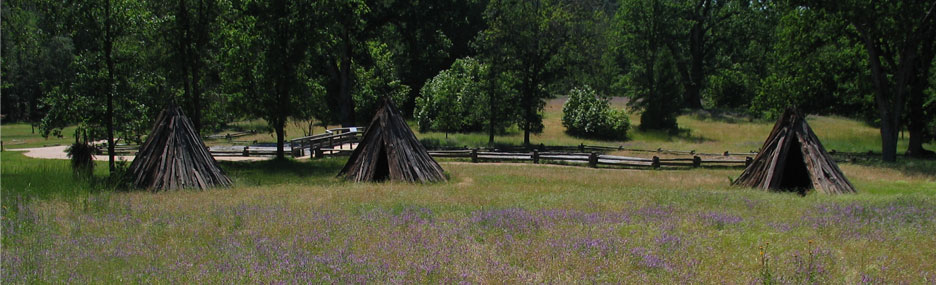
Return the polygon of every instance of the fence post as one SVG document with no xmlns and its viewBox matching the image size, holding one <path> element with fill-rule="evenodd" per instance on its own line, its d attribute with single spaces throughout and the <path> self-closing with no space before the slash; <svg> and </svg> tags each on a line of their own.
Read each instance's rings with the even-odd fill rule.
<svg viewBox="0 0 936 285">
<path fill-rule="evenodd" d="M 471 162 L 473 163 L 477 163 L 478 161 L 478 150 L 477 148 L 473 148 L 471 152 Z"/>
<path fill-rule="evenodd" d="M 751 165 L 753 161 L 754 160 L 750 157 L 746 157 L 745 162 L 745 167 L 747 167 Z"/>
<path fill-rule="evenodd" d="M 314 158 L 323 158 L 324 156 L 324 154 L 320 146 L 316 146 L 314 149 L 313 154 L 314 154 Z"/>
<path fill-rule="evenodd" d="M 245 146 L 243 150 L 243 156 L 245 156 L 245 157 L 249 156 L 249 146 Z"/>
<path fill-rule="evenodd" d="M 589 156 L 589 167 L 593 168 L 597 167 L 598 160 L 598 156 L 595 152 L 591 152 Z"/>
<path fill-rule="evenodd" d="M 701 159 L 699 156 L 694 156 L 693 159 L 693 167 L 696 168 L 701 167 L 702 160 Z"/>
<path fill-rule="evenodd" d="M 726 150 L 723 154 L 723 156 L 729 156 L 729 152 L 727 151 Z"/>
<path fill-rule="evenodd" d="M 655 169 L 660 168 L 660 160 L 658 156 L 653 156 L 652 158 L 651 167 Z"/>
<path fill-rule="evenodd" d="M 292 150 L 294 158 L 295 157 L 300 157 L 304 156 L 305 150 L 306 149 L 299 147 L 301 148 L 293 148 Z"/>
<path fill-rule="evenodd" d="M 538 150 L 534 149 L 532 155 L 532 159 L 534 164 L 538 164 L 539 162 L 539 154 Z"/>
</svg>

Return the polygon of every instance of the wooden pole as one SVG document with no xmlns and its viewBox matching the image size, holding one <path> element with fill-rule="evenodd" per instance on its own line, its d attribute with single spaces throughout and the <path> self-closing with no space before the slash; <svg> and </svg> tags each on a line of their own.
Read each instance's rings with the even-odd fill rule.
<svg viewBox="0 0 936 285">
<path fill-rule="evenodd" d="M 316 146 L 314 150 L 314 158 L 322 158 L 324 155 L 322 150 L 320 146 Z"/>
<path fill-rule="evenodd" d="M 746 157 L 745 162 L 745 167 L 747 167 L 751 165 L 753 161 L 753 158 L 749 157 Z"/>
<path fill-rule="evenodd" d="M 658 156 L 653 156 L 652 158 L 651 167 L 656 169 L 659 168 L 660 168 L 660 160 Z"/>
<path fill-rule="evenodd" d="M 591 152 L 589 158 L 589 167 L 594 168 L 598 167 L 597 166 L 598 160 L 598 156 L 595 152 Z"/>
<path fill-rule="evenodd" d="M 473 163 L 477 163 L 478 161 L 478 150 L 477 148 L 473 148 L 471 152 L 471 162 Z"/>
<path fill-rule="evenodd" d="M 532 155 L 532 159 L 534 164 L 538 164 L 539 162 L 539 154 L 538 150 L 534 149 Z"/>
<path fill-rule="evenodd" d="M 693 159 L 693 168 L 696 168 L 701 167 L 702 160 L 701 159 L 699 156 L 694 156 Z"/>
</svg>

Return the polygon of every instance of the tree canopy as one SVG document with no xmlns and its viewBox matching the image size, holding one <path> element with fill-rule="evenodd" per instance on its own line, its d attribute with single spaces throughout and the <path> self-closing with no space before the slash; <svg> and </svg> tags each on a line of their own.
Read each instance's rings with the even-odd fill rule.
<svg viewBox="0 0 936 285">
<path fill-rule="evenodd" d="M 323 124 L 359 125 L 370 120 L 383 96 L 393 99 L 404 115 L 417 120 L 421 128 L 449 132 L 487 131 L 493 144 L 496 134 L 508 129 L 523 131 L 526 144 L 543 129 L 542 116 L 546 99 L 567 95 L 571 89 L 590 85 L 589 93 L 630 98 L 628 112 L 639 112 L 641 130 L 678 130 L 677 115 L 699 109 L 732 112 L 771 119 L 790 106 L 806 112 L 850 116 L 881 128 L 883 160 L 896 160 L 898 132 L 909 130 L 908 155 L 932 155 L 921 146 L 936 135 L 936 61 L 936 1 L 869 1 L 559 0 L 335 0 L 317 1 L 249 0 L 91 1 L 11 0 L 2 2 L 2 110 L 5 121 L 29 122 L 45 135 L 61 135 L 61 128 L 77 124 L 93 140 L 106 139 L 111 150 L 118 141 L 141 141 L 158 111 L 172 101 L 182 106 L 202 133 L 215 131 L 234 121 L 261 118 L 271 125 L 282 155 L 286 121 L 294 119 Z M 601 123 L 576 121 L 572 126 Z"/>
</svg>

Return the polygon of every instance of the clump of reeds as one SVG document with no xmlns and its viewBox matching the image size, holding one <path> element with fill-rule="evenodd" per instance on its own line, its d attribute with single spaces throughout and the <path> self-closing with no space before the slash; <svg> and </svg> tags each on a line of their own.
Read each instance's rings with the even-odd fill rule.
<svg viewBox="0 0 936 285">
<path fill-rule="evenodd" d="M 78 177 L 87 178 L 93 174 L 94 164 L 94 154 L 97 150 L 91 144 L 85 143 L 79 143 L 77 142 L 73 144 L 66 150 L 67 154 L 71 161 L 71 165 L 75 175 Z"/>
</svg>

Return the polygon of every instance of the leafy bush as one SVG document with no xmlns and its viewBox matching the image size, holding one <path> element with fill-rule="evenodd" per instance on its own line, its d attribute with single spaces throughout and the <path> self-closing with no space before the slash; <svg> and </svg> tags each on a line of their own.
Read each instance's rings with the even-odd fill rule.
<svg viewBox="0 0 936 285">
<path fill-rule="evenodd" d="M 630 125 L 629 119 L 625 111 L 612 109 L 606 99 L 599 98 L 594 90 L 588 86 L 580 88 L 573 88 L 570 93 L 569 98 L 563 106 L 562 124 L 566 127 L 568 133 L 575 135 L 580 136 L 602 139 L 625 139 Z"/>
</svg>

